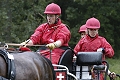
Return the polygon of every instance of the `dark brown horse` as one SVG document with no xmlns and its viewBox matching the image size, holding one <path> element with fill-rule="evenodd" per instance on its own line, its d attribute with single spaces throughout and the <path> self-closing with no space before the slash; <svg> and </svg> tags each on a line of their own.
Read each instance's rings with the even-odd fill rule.
<svg viewBox="0 0 120 80">
<path fill-rule="evenodd" d="M 25 52 L 19 52 L 9 53 L 12 54 L 14 58 L 15 72 L 15 80 L 53 80 L 53 72 L 50 66 L 46 60 L 46 59 L 41 56 L 41 55 L 35 52 L 32 52 L 29 51 Z M 5 60 L 3 56 L 0 55 L 0 76 L 3 76 L 1 77 L 7 78 L 7 75 L 6 75 L 8 71 L 7 72 L 8 68 L 7 70 L 8 65 L 7 65 Z"/>
</svg>

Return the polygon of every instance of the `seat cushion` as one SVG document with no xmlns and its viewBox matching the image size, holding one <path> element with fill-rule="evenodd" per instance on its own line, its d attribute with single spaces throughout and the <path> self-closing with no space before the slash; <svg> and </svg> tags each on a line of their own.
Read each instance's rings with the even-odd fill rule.
<svg viewBox="0 0 120 80">
<path fill-rule="evenodd" d="M 77 57 L 76 64 L 79 66 L 83 66 L 94 65 L 98 65 L 102 64 L 102 52 L 78 52 Z"/>
</svg>

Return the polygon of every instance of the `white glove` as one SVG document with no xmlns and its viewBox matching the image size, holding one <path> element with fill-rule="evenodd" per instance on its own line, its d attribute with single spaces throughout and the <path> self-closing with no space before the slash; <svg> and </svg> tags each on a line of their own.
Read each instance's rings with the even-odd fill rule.
<svg viewBox="0 0 120 80">
<path fill-rule="evenodd" d="M 117 77 L 116 76 L 115 72 L 112 72 L 108 74 L 109 76 L 109 77 L 113 78 L 113 80 Z"/>
<path fill-rule="evenodd" d="M 73 58 L 73 62 L 76 62 L 77 58 L 75 55 Z"/>
<path fill-rule="evenodd" d="M 109 69 L 107 75 L 112 78 L 115 79 L 116 77 L 116 73 L 115 72 L 111 72 Z M 107 67 L 105 64 L 105 72 Z"/>
<path fill-rule="evenodd" d="M 104 53 L 105 52 L 104 48 L 100 48 L 96 50 L 98 51 L 96 52 L 100 52 Z"/>
</svg>

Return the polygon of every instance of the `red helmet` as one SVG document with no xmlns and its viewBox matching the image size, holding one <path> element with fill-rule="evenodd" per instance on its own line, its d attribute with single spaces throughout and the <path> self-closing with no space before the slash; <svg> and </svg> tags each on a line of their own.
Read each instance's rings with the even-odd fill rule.
<svg viewBox="0 0 120 80">
<path fill-rule="evenodd" d="M 86 25 L 82 25 L 79 30 L 79 33 L 84 32 L 87 30 Z"/>
<path fill-rule="evenodd" d="M 60 6 L 56 5 L 58 4 L 52 3 L 50 4 L 46 7 L 46 8 L 44 12 L 46 14 L 59 14 L 60 15 L 61 14 L 61 10 Z"/>
<path fill-rule="evenodd" d="M 100 27 L 100 23 L 98 19 L 94 18 L 91 18 L 87 20 L 85 25 L 86 25 L 87 28 L 94 29 L 99 29 Z"/>
</svg>

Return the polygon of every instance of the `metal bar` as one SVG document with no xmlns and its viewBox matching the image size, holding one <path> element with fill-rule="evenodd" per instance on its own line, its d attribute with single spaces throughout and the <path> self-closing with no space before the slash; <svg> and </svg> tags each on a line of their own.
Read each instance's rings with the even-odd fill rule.
<svg viewBox="0 0 120 80">
<path fill-rule="evenodd" d="M 5 43 L 9 46 L 24 46 L 22 44 L 10 43 Z M 34 45 L 26 44 L 26 46 L 47 46 L 45 45 Z"/>
</svg>

